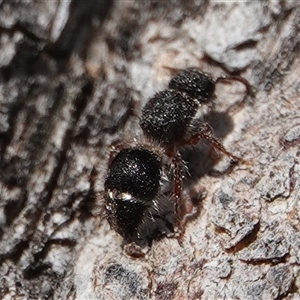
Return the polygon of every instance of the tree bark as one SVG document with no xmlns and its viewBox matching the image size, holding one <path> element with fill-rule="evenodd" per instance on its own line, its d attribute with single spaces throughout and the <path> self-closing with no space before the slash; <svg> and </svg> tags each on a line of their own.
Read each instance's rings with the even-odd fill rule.
<svg viewBox="0 0 300 300">
<path fill-rule="evenodd" d="M 299 80 L 300 70 L 299 48 L 300 7 L 293 1 L 251 2 L 166 1 L 18 1 L 0 0 L 0 196 L 0 299 L 296 299 L 300 298 L 299 288 L 300 252 L 299 192 L 300 90 Z M 187 224 L 182 245 L 174 238 L 163 238 L 154 242 L 144 257 L 134 259 L 126 254 L 121 237 L 110 228 L 102 210 L 103 200 L 101 193 L 106 172 L 110 145 L 117 142 L 131 143 L 142 136 L 138 121 L 142 107 L 155 92 L 165 89 L 172 75 L 169 68 L 181 69 L 194 66 L 216 78 L 222 75 L 242 76 L 250 82 L 254 93 L 247 96 L 245 85 L 233 80 L 218 83 L 212 112 L 206 117 L 228 150 L 249 162 L 230 167 L 228 157 L 212 155 L 205 142 L 181 152 L 190 170 L 185 179 L 184 195 L 188 208 L 194 209 L 190 197 L 201 197 L 198 215 Z"/>
</svg>

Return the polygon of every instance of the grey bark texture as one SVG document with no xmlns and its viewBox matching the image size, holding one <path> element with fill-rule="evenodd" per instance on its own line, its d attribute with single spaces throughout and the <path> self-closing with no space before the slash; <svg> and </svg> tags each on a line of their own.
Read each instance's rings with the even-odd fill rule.
<svg viewBox="0 0 300 300">
<path fill-rule="evenodd" d="M 0 0 L 0 251 L 0 299 L 285 299 L 300 299 L 300 232 L 299 203 L 300 85 L 300 8 L 297 1 L 210 2 L 206 1 L 79 1 L 18 1 Z M 110 146 L 114 142 L 131 143 L 141 135 L 138 123 L 141 108 L 155 92 L 165 89 L 172 75 L 169 68 L 181 68 L 196 67 L 215 77 L 222 75 L 238 75 L 247 79 L 253 87 L 254 95 L 245 98 L 246 88 L 237 81 L 218 83 L 213 111 L 209 115 L 210 123 L 228 150 L 248 161 L 229 169 L 229 159 L 223 155 L 213 156 L 205 143 L 181 152 L 189 168 L 185 181 L 186 205 L 192 209 L 191 194 L 201 197 L 199 213 L 187 226 L 182 246 L 175 238 L 164 238 L 154 242 L 143 257 L 133 258 L 126 254 L 121 236 L 110 229 L 102 211 L 103 201 L 102 192 Z"/>
</svg>

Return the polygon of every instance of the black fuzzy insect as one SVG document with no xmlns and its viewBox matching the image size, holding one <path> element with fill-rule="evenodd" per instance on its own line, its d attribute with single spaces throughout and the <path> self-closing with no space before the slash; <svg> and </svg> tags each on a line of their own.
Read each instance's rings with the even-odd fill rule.
<svg viewBox="0 0 300 300">
<path fill-rule="evenodd" d="M 143 109 L 140 119 L 140 125 L 144 135 L 155 147 L 159 147 L 171 163 L 173 171 L 172 177 L 173 183 L 173 202 L 161 192 L 163 172 L 163 158 L 157 152 L 149 150 L 146 146 L 124 148 L 114 157 L 109 166 L 108 173 L 105 183 L 105 191 L 106 209 L 108 216 L 108 220 L 112 227 L 127 240 L 137 242 L 144 240 L 151 240 L 159 236 L 172 232 L 177 227 L 182 236 L 184 229 L 184 212 L 182 200 L 182 175 L 181 171 L 182 161 L 178 149 L 187 145 L 196 145 L 202 138 L 235 161 L 242 160 L 228 151 L 224 147 L 216 138 L 210 125 L 204 122 L 202 108 L 213 100 L 217 82 L 225 80 L 236 80 L 242 82 L 246 87 L 249 94 L 250 86 L 245 79 L 238 77 L 220 77 L 213 79 L 208 75 L 203 73 L 197 69 L 192 68 L 183 70 L 173 77 L 169 82 L 168 89 L 157 93 L 147 102 Z"/>
</svg>

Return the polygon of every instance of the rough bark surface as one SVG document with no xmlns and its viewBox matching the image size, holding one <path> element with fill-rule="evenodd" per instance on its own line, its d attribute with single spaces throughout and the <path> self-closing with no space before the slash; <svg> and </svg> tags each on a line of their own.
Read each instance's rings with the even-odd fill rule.
<svg viewBox="0 0 300 300">
<path fill-rule="evenodd" d="M 0 299 L 287 299 L 299 299 L 300 243 L 299 197 L 300 89 L 300 8 L 297 1 L 247 2 L 167 1 L 61 1 L 18 1 L 0 0 L 0 237 Z M 122 140 L 131 141 L 140 134 L 138 123 L 141 108 L 152 94 L 166 88 L 171 75 L 167 67 L 182 68 L 197 67 L 213 76 L 232 74 L 245 77 L 253 86 L 254 96 L 244 99 L 245 87 L 238 82 L 219 83 L 217 87 L 214 110 L 208 117 L 217 135 L 229 150 L 252 163 L 236 165 L 228 171 L 228 157 L 213 157 L 205 144 L 182 152 L 191 173 L 186 177 L 185 191 L 188 206 L 190 193 L 204 195 L 199 215 L 188 224 L 182 245 L 174 238 L 164 238 L 153 243 L 144 258 L 133 259 L 124 253 L 121 237 L 111 230 L 101 210 L 103 185 L 110 143 Z"/>
</svg>

